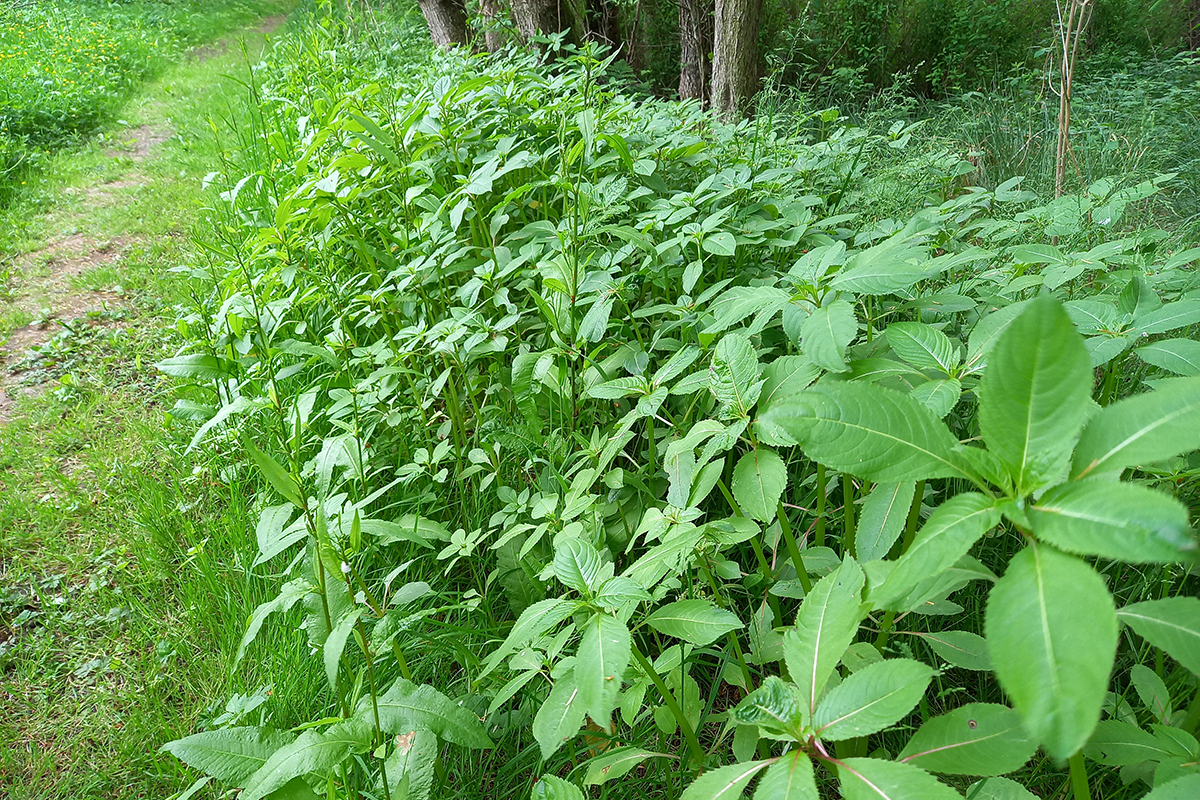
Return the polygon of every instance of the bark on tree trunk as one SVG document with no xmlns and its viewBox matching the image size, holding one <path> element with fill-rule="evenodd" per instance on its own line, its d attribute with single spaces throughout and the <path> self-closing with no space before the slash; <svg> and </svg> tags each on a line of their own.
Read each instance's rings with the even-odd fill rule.
<svg viewBox="0 0 1200 800">
<path fill-rule="evenodd" d="M 680 99 L 703 99 L 705 95 L 704 88 L 704 49 L 702 45 L 702 26 L 700 0 L 679 0 L 679 24 L 681 52 L 680 57 L 681 66 L 678 92 Z"/>
<path fill-rule="evenodd" d="M 467 44 L 466 13 L 464 0 L 417 0 L 427 22 L 433 43 L 444 50 L 453 46 Z"/>
<path fill-rule="evenodd" d="M 711 89 L 711 107 L 727 119 L 733 119 L 749 110 L 749 101 L 758 88 L 758 40 L 762 0 L 717 0 L 715 16 Z"/>
<path fill-rule="evenodd" d="M 1200 0 L 1192 0 L 1189 11 L 1189 26 L 1187 34 L 1187 39 L 1189 48 L 1195 50 L 1200 50 Z"/>
<path fill-rule="evenodd" d="M 576 24 L 573 0 L 513 0 L 512 4 L 513 18 L 523 40 L 528 41 L 536 32 L 553 33 L 571 29 L 573 38 L 580 34 L 580 25 Z"/>
<path fill-rule="evenodd" d="M 494 30 L 490 28 L 504 18 L 499 0 L 481 0 L 480 5 L 481 14 L 489 25 L 489 29 L 484 32 L 485 43 L 486 49 L 490 52 L 495 52 L 505 47 L 508 42 L 508 37 L 504 31 Z"/>
</svg>

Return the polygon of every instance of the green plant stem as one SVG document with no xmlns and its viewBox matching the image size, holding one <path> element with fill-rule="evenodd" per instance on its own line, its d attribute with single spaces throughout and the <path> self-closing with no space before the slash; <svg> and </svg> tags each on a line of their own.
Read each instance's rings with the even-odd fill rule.
<svg viewBox="0 0 1200 800">
<path fill-rule="evenodd" d="M 906 522 L 905 533 L 899 551 L 894 554 L 897 556 L 901 555 L 908 550 L 913 541 L 920 515 L 920 511 L 926 482 L 922 480 L 917 483 L 912 504 Z"/>
<path fill-rule="evenodd" d="M 843 487 L 844 513 L 845 523 L 843 541 L 843 551 L 856 558 L 855 539 L 854 492 L 852 475 L 844 472 L 842 477 Z"/>
<path fill-rule="evenodd" d="M 806 594 L 812 590 L 811 580 L 803 564 L 803 560 L 792 530 L 791 525 L 782 501 L 777 506 L 777 514 L 780 524 L 783 538 L 799 580 Z"/>
<path fill-rule="evenodd" d="M 1069 759 L 1070 778 L 1074 800 L 1091 800 L 1087 770 L 1082 752 L 1078 752 Z"/>
<path fill-rule="evenodd" d="M 662 696 L 665 703 L 675 718 L 691 753 L 700 769 L 704 767 L 705 753 L 678 703 L 662 679 L 637 646 L 633 645 L 631 649 L 632 656 L 640 668 L 648 677 Z"/>
<path fill-rule="evenodd" d="M 764 598 L 778 621 L 783 622 L 778 598 L 770 594 L 770 588 L 774 582 L 773 574 L 769 563 L 766 558 L 759 539 L 757 535 L 750 538 L 750 542 L 759 566 L 760 573 L 764 580 Z M 716 484 L 737 517 L 745 517 L 739 505 L 722 479 Z"/>
<path fill-rule="evenodd" d="M 1181 725 L 1181 729 L 1191 734 L 1194 734 L 1200 721 L 1200 689 L 1198 689 L 1190 704 L 1187 714 Z"/>
<path fill-rule="evenodd" d="M 826 491 L 826 473 L 823 465 L 817 464 L 817 473 L 816 527 L 814 534 L 814 544 L 818 547 L 825 547 L 825 521 Z"/>
</svg>

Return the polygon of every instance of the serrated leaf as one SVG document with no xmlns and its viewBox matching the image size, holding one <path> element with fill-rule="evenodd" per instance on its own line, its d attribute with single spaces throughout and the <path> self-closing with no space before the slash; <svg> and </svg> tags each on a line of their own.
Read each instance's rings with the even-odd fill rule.
<svg viewBox="0 0 1200 800">
<path fill-rule="evenodd" d="M 1141 359 L 1149 364 L 1182 376 L 1193 376 L 1200 375 L 1200 341 L 1178 338 L 1160 341 L 1141 347 L 1134 351 Z"/>
<path fill-rule="evenodd" d="M 600 613 L 596 615 L 583 627 L 574 671 L 576 683 L 579 689 L 579 700 L 584 710 L 597 724 L 606 729 L 610 727 L 611 710 L 615 707 L 622 683 L 622 678 L 631 658 L 631 636 L 624 623 L 612 615 Z"/>
<path fill-rule="evenodd" d="M 539 744 L 543 759 L 547 759 L 562 746 L 565 741 L 575 735 L 581 727 L 586 713 L 579 696 L 579 691 L 572 672 L 558 679 L 535 716 L 531 732 Z"/>
<path fill-rule="evenodd" d="M 1117 612 L 1118 618 L 1153 645 L 1160 648 L 1196 675 L 1200 675 L 1200 599 L 1181 596 L 1137 603 L 1126 606 Z"/>
<path fill-rule="evenodd" d="M 526 608 L 520 615 L 504 641 L 487 659 L 479 678 L 484 677 L 497 667 L 506 657 L 534 639 L 544 634 L 572 615 L 579 606 L 578 602 L 555 598 L 550 598 L 538 602 Z"/>
<path fill-rule="evenodd" d="M 885 558 L 903 530 L 915 493 L 915 481 L 904 481 L 889 483 L 878 483 L 868 495 L 862 506 L 855 536 L 855 554 L 858 561 L 863 562 Z"/>
<path fill-rule="evenodd" d="M 1018 783 L 1010 779 L 1002 777 L 990 777 L 972 784 L 967 791 L 967 796 L 973 800 L 1038 800 L 1038 798 Z"/>
<path fill-rule="evenodd" d="M 774 450 L 761 446 L 742 454 L 734 470 L 732 480 L 732 492 L 743 513 L 752 518 L 765 523 L 774 519 L 779 501 L 787 482 L 787 472 L 785 464 Z"/>
<path fill-rule="evenodd" d="M 1089 758 L 1109 766 L 1124 766 L 1138 764 L 1151 759 L 1158 760 L 1171 755 L 1152 734 L 1131 723 L 1114 720 L 1106 720 L 1099 723 L 1083 750 L 1084 754 Z"/>
<path fill-rule="evenodd" d="M 712 254 L 720 256 L 731 257 L 735 255 L 736 251 L 736 239 L 731 233 L 724 231 L 720 231 L 709 236 L 704 239 L 702 245 L 704 250 Z"/>
<path fill-rule="evenodd" d="M 801 346 L 805 356 L 810 363 L 832 372 L 841 372 L 846 369 L 845 351 L 857 333 L 858 325 L 853 306 L 843 300 L 837 300 L 813 311 L 804 321 L 801 327 Z"/>
<path fill-rule="evenodd" d="M 370 747 L 373 734 L 372 726 L 365 720 L 351 718 L 323 730 L 314 729 L 304 732 L 293 742 L 275 751 L 258 770 L 247 779 L 245 788 L 239 797 L 245 800 L 259 800 L 295 778 L 313 772 L 323 772 L 332 768 L 351 755 L 364 752 Z"/>
<path fill-rule="evenodd" d="M 735 800 L 741 797 L 743 791 L 757 773 L 769 765 L 771 761 L 756 761 L 726 766 L 703 773 L 684 790 L 680 800 Z"/>
<path fill-rule="evenodd" d="M 998 679 L 1024 721 L 1025 726 L 1054 758 L 1066 759 L 1081 748 L 1098 722 L 1116 650 L 1118 632 L 1114 604 L 1102 578 L 1086 563 L 1035 542 L 1012 558 L 1006 572 L 989 594 L 985 626 L 990 656 Z"/>
<path fill-rule="evenodd" d="M 962 383 L 956 379 L 938 379 L 919 384 L 910 391 L 909 395 L 928 408 L 939 418 L 945 418 L 957 404 L 962 394 Z"/>
<path fill-rule="evenodd" d="M 838 569 L 818 581 L 801 604 L 795 627 L 785 632 L 783 647 L 788 673 L 801 692 L 807 713 L 811 714 L 815 709 L 826 683 L 853 639 L 861 619 L 861 591 L 864 581 L 862 569 L 852 560 L 847 559 Z"/>
<path fill-rule="evenodd" d="M 947 477 L 965 477 L 955 462 L 954 449 L 960 445 L 943 423 L 927 408 L 909 396 L 870 383 L 822 383 L 773 404 L 763 416 L 771 424 L 778 425 L 797 441 L 808 456 L 830 468 L 874 481 L 897 481 Z"/>
<path fill-rule="evenodd" d="M 1200 795 L 1200 774 L 1193 774 L 1181 777 L 1156 787 L 1142 799 L 1144 800 L 1192 800 Z"/>
<path fill-rule="evenodd" d="M 726 410 L 727 415 L 737 417 L 745 416 L 757 400 L 762 386 L 758 381 L 760 369 L 757 355 L 748 338 L 741 333 L 728 333 L 715 346 L 708 373 L 710 390 Z"/>
<path fill-rule="evenodd" d="M 1069 456 L 1072 444 L 1085 419 L 1080 410 L 1090 398 L 1091 363 L 1081 337 L 1058 301 L 1048 296 L 1035 299 L 1002 335 L 989 356 L 989 363 L 980 384 L 979 421 L 981 432 L 989 450 L 1007 464 L 1021 493 L 1030 492 L 1058 470 Z"/>
<path fill-rule="evenodd" d="M 1065 484 L 1053 488 L 1026 511 L 1033 533 L 1040 539 L 1068 552 L 1098 556 L 1135 563 L 1176 562 L 1193 555 L 1197 549 L 1197 542 L 1188 524 L 1187 507 L 1167 494 L 1136 484 L 1101 481 L 1084 481 Z"/>
<path fill-rule="evenodd" d="M 1084 428 L 1074 454 L 1071 471 L 1072 477 L 1077 479 L 1119 472 L 1125 468 L 1158 461 L 1200 448 L 1200 377 L 1176 379 L 1163 388 L 1116 402 L 1094 415 Z"/>
<path fill-rule="evenodd" d="M 655 630 L 663 634 L 677 638 L 697 646 L 708 645 L 726 633 L 743 628 L 743 623 L 731 612 L 717 607 L 712 601 L 701 599 L 691 599 L 673 602 L 657 610 L 647 617 L 646 623 Z"/>
<path fill-rule="evenodd" d="M 1162 679 L 1152 670 L 1140 664 L 1135 664 L 1130 671 L 1130 679 L 1142 703 L 1152 714 L 1157 722 L 1168 725 L 1172 712 L 1172 707 L 1169 693 Z"/>
<path fill-rule="evenodd" d="M 887 341 L 901 359 L 920 369 L 936 369 L 949 374 L 961 361 L 959 346 L 951 341 L 943 332 L 929 325 L 918 322 L 900 322 L 887 326 Z"/>
<path fill-rule="evenodd" d="M 588 768 L 583 781 L 584 786 L 600 785 L 608 781 L 622 777 L 648 758 L 671 757 L 667 754 L 653 752 L 636 747 L 627 746 L 614 748 L 588 761 Z"/>
<path fill-rule="evenodd" d="M 589 594 L 595 587 L 602 564 L 600 553 L 589 543 L 579 538 L 566 538 L 557 545 L 553 562 L 555 575 L 564 585 L 582 594 Z"/>
<path fill-rule="evenodd" d="M 1008 707 L 996 704 L 972 703 L 930 720 L 921 726 L 898 756 L 898 760 L 935 773 L 986 776 L 994 776 L 1020 769 L 1034 754 L 1038 745 L 1023 729 L 1019 715 Z"/>
<path fill-rule="evenodd" d="M 435 764 L 440 751 L 437 737 L 429 730 L 418 728 L 408 733 L 397 736 L 394 749 L 385 762 L 386 773 L 392 796 L 404 796 L 408 800 L 428 800 L 435 775 Z"/>
<path fill-rule="evenodd" d="M 985 638 L 972 633 L 963 631 L 941 631 L 932 633 L 922 634 L 920 638 L 928 643 L 935 653 L 953 666 L 976 671 L 990 671 L 992 668 Z"/>
<path fill-rule="evenodd" d="M 819 800 L 812 762 L 806 754 L 799 750 L 792 750 L 784 755 L 766 770 L 755 789 L 754 800 Z"/>
<path fill-rule="evenodd" d="M 376 701 L 381 728 L 388 733 L 398 736 L 418 728 L 427 728 L 443 740 L 468 748 L 489 749 L 494 744 L 476 715 L 428 685 L 417 685 L 401 677 Z M 373 720 L 373 707 L 370 695 L 359 700 L 355 717 Z"/>
<path fill-rule="evenodd" d="M 776 676 L 768 676 L 759 687 L 745 697 L 731 712 L 732 718 L 742 725 L 749 725 L 771 734 L 799 737 L 806 717 L 804 699 L 797 688 Z"/>
<path fill-rule="evenodd" d="M 843 800 L 962 800 L 962 796 L 923 770 L 911 765 L 897 762 L 865 758 L 849 758 L 841 761 L 838 770 Z"/>
<path fill-rule="evenodd" d="M 242 786 L 246 780 L 263 765 L 273 752 L 290 743 L 296 737 L 289 733 L 256 726 L 247 726 L 206 731 L 173 741 L 163 746 L 160 751 L 168 752 L 189 766 L 236 787 Z"/>
<path fill-rule="evenodd" d="M 1154 334 L 1163 333 L 1200 322 L 1200 300 L 1193 299 L 1178 301 L 1164 305 L 1147 313 L 1135 315 L 1134 331 L 1140 334 Z"/>
<path fill-rule="evenodd" d="M 544 775 L 534 786 L 531 793 L 532 800 L 584 800 L 584 794 L 577 786 L 563 779 L 553 775 Z"/>
<path fill-rule="evenodd" d="M 813 722 L 818 737 L 824 740 L 837 741 L 871 734 L 893 725 L 909 713 L 922 697 L 933 675 L 933 670 L 923 663 L 909 659 L 890 659 L 874 663 L 854 673 L 828 693 L 815 712 Z"/>
</svg>

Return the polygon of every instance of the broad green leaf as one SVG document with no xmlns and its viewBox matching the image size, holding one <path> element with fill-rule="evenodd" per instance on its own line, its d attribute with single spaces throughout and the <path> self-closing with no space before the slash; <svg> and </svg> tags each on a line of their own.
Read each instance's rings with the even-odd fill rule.
<svg viewBox="0 0 1200 800">
<path fill-rule="evenodd" d="M 1007 464 L 1021 493 L 1030 492 L 1060 469 L 1085 418 L 1081 411 L 1089 399 L 1092 375 L 1089 357 L 1080 336 L 1059 303 L 1048 295 L 1034 300 L 1008 328 L 993 349 L 980 384 L 979 425 L 989 450 Z"/>
<path fill-rule="evenodd" d="M 1169 495 L 1140 485 L 1093 480 L 1067 483 L 1053 488 L 1026 511 L 1033 533 L 1040 539 L 1068 552 L 1101 557 L 1135 563 L 1176 562 L 1193 555 L 1197 549 L 1197 542 L 1188 525 L 1188 511 L 1184 505 Z"/>
<path fill-rule="evenodd" d="M 566 538 L 557 545 L 553 562 L 555 575 L 564 585 L 582 594 L 588 594 L 594 589 L 601 570 L 602 563 L 600 553 L 590 543 L 578 538 Z"/>
<path fill-rule="evenodd" d="M 323 660 L 328 681 L 331 688 L 336 691 L 338 683 L 337 679 L 339 666 L 346 643 L 354 628 L 355 624 L 363 612 L 363 608 L 355 608 L 341 618 L 330 633 L 323 646 Z"/>
<path fill-rule="evenodd" d="M 432 732 L 418 727 L 411 732 L 395 737 L 395 746 L 385 763 L 386 773 L 392 796 L 405 797 L 409 800 L 428 800 L 435 775 L 435 765 L 440 749 L 438 739 Z"/>
<path fill-rule="evenodd" d="M 1116 650 L 1118 632 L 1112 599 L 1102 578 L 1087 563 L 1035 542 L 1012 558 L 1005 574 L 992 589 L 988 600 L 985 633 L 997 678 L 1023 719 L 1026 728 L 1056 759 L 1065 759 L 1075 753 L 1087 740 L 1098 721 Z"/>
<path fill-rule="evenodd" d="M 445 741 L 465 747 L 484 749 L 491 748 L 493 744 L 481 722 L 470 710 L 455 702 L 428 685 L 417 685 L 401 677 L 386 692 L 378 697 L 377 703 L 380 725 L 385 732 L 399 736 L 418 728 L 428 729 Z M 370 695 L 359 700 L 355 717 L 373 720 L 373 708 Z"/>
<path fill-rule="evenodd" d="M 734 256 L 736 251 L 736 242 L 735 238 L 731 233 L 724 231 L 720 231 L 709 236 L 703 240 L 703 245 L 704 250 L 715 255 L 730 257 Z"/>
<path fill-rule="evenodd" d="M 774 403 L 763 416 L 770 423 L 780 427 L 797 441 L 808 456 L 830 468 L 873 481 L 899 481 L 946 477 L 964 477 L 952 455 L 959 443 L 933 412 L 909 396 L 870 383 L 823 383 Z"/>
<path fill-rule="evenodd" d="M 920 638 L 929 644 L 936 654 L 954 666 L 975 671 L 990 671 L 992 668 L 985 638 L 966 631 L 940 631 L 938 632 L 921 634 Z"/>
<path fill-rule="evenodd" d="M 615 576 L 605 581 L 600 587 L 594 601 L 603 608 L 615 611 L 632 602 L 647 602 L 652 599 L 650 594 L 632 579 L 622 576 Z"/>
<path fill-rule="evenodd" d="M 711 601 L 703 599 L 688 599 L 674 602 L 660 608 L 647 617 L 646 623 L 655 630 L 665 635 L 680 639 L 694 645 L 701 646 L 708 645 L 726 633 L 743 628 L 743 623 L 731 612 L 718 607 Z"/>
<path fill-rule="evenodd" d="M 244 800 L 260 800 L 293 779 L 312 772 L 326 772 L 353 754 L 364 752 L 370 748 L 374 729 L 366 720 L 351 718 L 338 723 L 327 729 L 314 729 L 304 732 L 293 742 L 275 751 L 258 770 L 247 779 L 245 790 L 238 796 Z"/>
<path fill-rule="evenodd" d="M 1172 712 L 1172 707 L 1169 693 L 1162 679 L 1152 670 L 1140 664 L 1135 664 L 1130 671 L 1130 679 L 1142 703 L 1152 714 L 1157 722 L 1168 725 Z"/>
<path fill-rule="evenodd" d="M 1153 343 L 1137 349 L 1135 353 L 1145 362 L 1181 376 L 1200 376 L 1200 341 L 1178 338 Z"/>
<path fill-rule="evenodd" d="M 760 686 L 744 698 L 732 711 L 732 718 L 740 724 L 754 726 L 767 733 L 799 737 L 805 719 L 804 699 L 797 688 L 776 676 L 768 676 Z"/>
<path fill-rule="evenodd" d="M 837 769 L 843 800 L 962 800 L 962 796 L 920 768 L 905 763 L 866 758 L 849 758 L 841 761 Z"/>
<path fill-rule="evenodd" d="M 579 689 L 579 700 L 584 710 L 597 724 L 606 729 L 610 728 L 610 717 L 621 688 L 623 675 L 631 657 L 631 640 L 629 631 L 619 619 L 608 614 L 601 613 L 595 615 L 582 629 L 574 672 L 576 683 Z"/>
<path fill-rule="evenodd" d="M 1071 471 L 1072 477 L 1076 479 L 1120 472 L 1126 467 L 1143 465 L 1168 458 L 1200 448 L 1200 377 L 1175 379 L 1162 388 L 1116 402 L 1094 415 L 1085 426 L 1074 454 Z"/>
<path fill-rule="evenodd" d="M 550 598 L 530 605 L 520 615 L 504 641 L 487 659 L 478 680 L 483 678 L 493 670 L 509 655 L 536 638 L 544 634 L 572 615 L 579 606 L 578 602 L 554 598 Z"/>
<path fill-rule="evenodd" d="M 885 558 L 904 528 L 915 492 L 915 482 L 911 481 L 879 483 L 868 495 L 862 506 L 855 534 L 855 555 L 860 562 Z"/>
<path fill-rule="evenodd" d="M 796 626 L 785 633 L 783 647 L 789 675 L 800 690 L 807 711 L 810 715 L 816 707 L 826 683 L 853 639 L 862 618 L 862 587 L 865 579 L 862 570 L 853 560 L 847 559 L 838 569 L 818 581 L 804 599 L 797 617 Z"/>
<path fill-rule="evenodd" d="M 889 659 L 874 663 L 856 672 L 830 691 L 821 702 L 814 715 L 813 724 L 819 738 L 830 741 L 837 741 L 875 733 L 894 724 L 907 715 L 921 699 L 933 675 L 933 669 L 920 662 L 909 659 Z"/>
<path fill-rule="evenodd" d="M 715 346 L 708 373 L 710 390 L 722 405 L 725 416 L 744 417 L 757 401 L 762 385 L 759 379 L 760 368 L 757 355 L 748 338 L 742 333 L 728 333 Z"/>
<path fill-rule="evenodd" d="M 243 443 L 247 451 L 264 477 L 284 498 L 299 508 L 304 508 L 306 504 L 300 488 L 289 473 L 285 470 L 271 457 L 262 451 L 247 437 L 243 437 Z"/>
<path fill-rule="evenodd" d="M 900 322 L 887 326 L 887 336 L 888 342 L 899 357 L 908 363 L 921 369 L 936 369 L 948 374 L 961 362 L 959 346 L 953 342 L 940 330 L 924 323 L 916 322 Z"/>
<path fill-rule="evenodd" d="M 973 800 L 1038 800 L 1038 798 L 1014 780 L 1002 777 L 990 777 L 972 784 L 967 791 L 967 796 Z"/>
<path fill-rule="evenodd" d="M 957 404 L 962 394 L 962 383 L 956 379 L 940 379 L 925 382 L 915 387 L 909 392 L 910 396 L 928 408 L 940 419 L 945 418 Z"/>
<path fill-rule="evenodd" d="M 858 324 L 851 304 L 843 300 L 837 300 L 813 311 L 801 325 L 801 345 L 804 355 L 810 363 L 832 372 L 841 372 L 846 369 L 845 350 L 857 334 Z"/>
<path fill-rule="evenodd" d="M 770 287 L 734 286 L 722 293 L 709 307 L 715 318 L 702 332 L 706 334 L 713 334 L 721 332 L 751 315 L 765 314 L 772 316 L 790 302 L 791 295 L 781 289 Z"/>
<path fill-rule="evenodd" d="M 1133 724 L 1115 720 L 1106 720 L 1099 723 L 1083 750 L 1086 757 L 1109 766 L 1124 766 L 1138 764 L 1151 759 L 1157 760 L 1171 756 L 1170 751 L 1164 748 L 1154 735 Z"/>
<path fill-rule="evenodd" d="M 531 793 L 532 800 L 584 800 L 584 794 L 577 786 L 563 779 L 553 775 L 544 775 L 534 786 Z"/>
<path fill-rule="evenodd" d="M 1023 728 L 1018 714 L 1006 706 L 994 704 L 972 703 L 930 720 L 921 726 L 899 755 L 897 759 L 935 773 L 992 776 L 1014 771 L 1024 765 L 1035 753 L 1038 745 Z"/>
<path fill-rule="evenodd" d="M 770 765 L 771 761 L 754 761 L 726 766 L 703 773 L 684 790 L 680 800 L 736 800 L 741 797 L 743 791 L 758 772 Z"/>
<path fill-rule="evenodd" d="M 765 523 L 774 519 L 779 501 L 787 482 L 787 471 L 784 462 L 774 450 L 759 446 L 743 454 L 734 469 L 732 480 L 732 492 L 743 513 L 752 518 Z"/>
<path fill-rule="evenodd" d="M 672 757 L 666 754 L 654 752 L 631 746 L 612 748 L 587 762 L 587 771 L 583 781 L 584 786 L 600 785 L 608 781 L 622 777 L 648 758 Z"/>
<path fill-rule="evenodd" d="M 1117 612 L 1119 620 L 1126 624 L 1151 644 L 1160 648 L 1196 675 L 1200 675 L 1200 599 L 1181 596 L 1137 603 L 1126 606 Z"/>
<path fill-rule="evenodd" d="M 289 733 L 253 726 L 204 731 L 166 744 L 159 750 L 170 753 L 188 765 L 233 786 L 240 786 L 265 763 L 272 753 L 291 742 L 295 737 Z"/>
<path fill-rule="evenodd" d="M 754 800 L 820 800 L 816 786 L 812 762 L 804 752 L 799 750 L 792 750 L 784 755 L 766 770 L 755 789 Z"/>
<path fill-rule="evenodd" d="M 543 759 L 547 759 L 562 746 L 562 744 L 577 733 L 583 724 L 586 713 L 579 696 L 579 691 L 572 671 L 558 679 L 535 716 L 532 727 L 532 734 L 539 744 Z"/>
<path fill-rule="evenodd" d="M 969 335 L 966 368 L 971 371 L 977 371 L 983 367 L 989 354 L 1000 338 L 1017 317 L 1022 313 L 1031 301 L 1022 301 L 1000 308 L 985 316 L 976 324 Z"/>
<path fill-rule="evenodd" d="M 155 364 L 155 368 L 164 373 L 173 377 L 202 381 L 210 381 L 221 380 L 233 374 L 235 364 L 229 360 L 210 355 L 198 354 L 192 354 L 165 359 Z"/>
<path fill-rule="evenodd" d="M 1196 299 L 1178 301 L 1164 305 L 1143 315 L 1135 315 L 1134 328 L 1138 334 L 1157 334 L 1192 325 L 1200 321 L 1200 300 Z"/>
<path fill-rule="evenodd" d="M 1143 798 L 1143 800 L 1193 800 L 1200 795 L 1200 774 L 1193 774 L 1178 778 L 1157 787 Z"/>
<path fill-rule="evenodd" d="M 938 575 L 951 567 L 989 530 L 999 522 L 1001 513 L 996 502 L 978 493 L 968 492 L 956 495 L 939 506 L 917 533 L 911 546 L 898 561 L 882 585 L 870 591 L 870 601 L 878 607 L 887 608 L 908 596 L 922 581 Z"/>
</svg>

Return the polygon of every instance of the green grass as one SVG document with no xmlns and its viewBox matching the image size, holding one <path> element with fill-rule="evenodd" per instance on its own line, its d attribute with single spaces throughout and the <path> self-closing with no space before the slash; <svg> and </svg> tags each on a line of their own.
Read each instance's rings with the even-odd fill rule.
<svg viewBox="0 0 1200 800">
<path fill-rule="evenodd" d="M 207 120 L 240 100 L 240 86 L 224 76 L 247 71 L 235 39 L 225 55 L 168 69 L 119 111 L 129 123 L 80 149 L 57 152 L 0 217 L 0 240 L 7 253 L 31 252 L 73 233 L 128 242 L 121 259 L 84 272 L 69 283 L 71 292 L 106 290 L 115 311 L 95 318 L 48 323 L 48 341 L 22 376 L 45 394 L 19 402 L 15 419 L 0 426 L 0 683 L 0 794 L 15 799 L 164 797 L 190 782 L 175 761 L 155 753 L 158 744 L 191 731 L 201 719 L 218 713 L 214 700 L 274 683 L 290 698 L 307 698 L 320 674 L 304 667 L 294 638 L 276 635 L 250 658 L 250 669 L 231 678 L 227 666 L 239 640 L 246 611 L 274 591 L 273 582 L 240 568 L 252 555 L 254 516 L 245 476 L 224 471 L 216 456 L 184 457 L 188 431 L 164 425 L 164 386 L 149 366 L 174 348 L 174 310 L 183 287 L 169 270 L 195 257 L 187 233 L 205 199 L 199 185 L 217 150 Z M 12 296 L 0 295 L 0 342 L 32 316 L 26 306 L 41 302 L 42 276 L 25 271 L 10 261 Z M 145 162 L 107 155 L 126 132 L 143 124 L 174 133 Z M 98 199 L 94 191 L 116 181 L 141 184 Z M 251 60 L 262 50 L 263 36 L 252 33 L 245 42 Z"/>
</svg>

